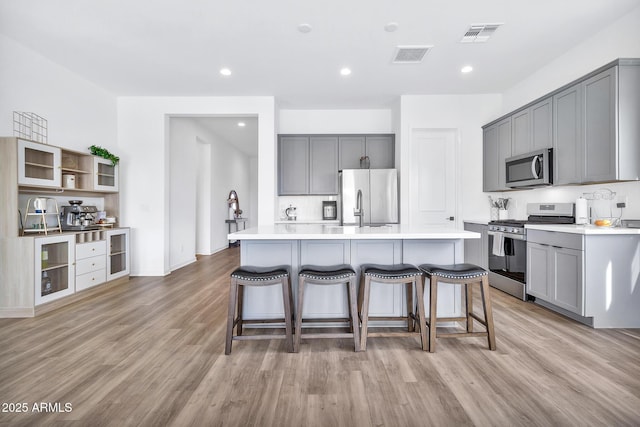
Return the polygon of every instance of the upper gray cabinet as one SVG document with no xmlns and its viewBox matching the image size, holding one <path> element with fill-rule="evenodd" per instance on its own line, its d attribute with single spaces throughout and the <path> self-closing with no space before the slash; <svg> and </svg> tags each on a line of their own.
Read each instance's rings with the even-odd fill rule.
<svg viewBox="0 0 640 427">
<path fill-rule="evenodd" d="M 617 65 L 604 70 L 569 87 L 554 95 L 554 184 L 581 184 L 640 179 L 640 146 L 637 142 L 640 138 L 640 127 L 638 116 L 640 108 L 640 62 L 635 65 Z"/>
<path fill-rule="evenodd" d="M 487 168 L 495 168 L 494 153 L 498 149 L 499 163 L 506 138 L 502 138 L 498 128 L 495 135 L 490 129 L 510 118 L 512 131 L 509 147 L 513 156 L 543 148 L 553 147 L 553 185 L 582 184 L 617 181 L 640 180 L 640 79 L 640 59 L 619 59 L 559 89 L 531 104 L 484 127 L 484 191 L 494 191 L 502 189 L 493 183 L 494 175 Z M 504 166 L 502 161 L 498 166 L 501 174 Z M 499 173 L 499 185 L 502 178 Z"/>
<path fill-rule="evenodd" d="M 361 158 L 368 157 L 369 167 L 373 169 L 395 168 L 395 148 L 394 135 L 349 135 L 339 137 L 339 169 L 356 169 L 361 167 Z"/>
<path fill-rule="evenodd" d="M 309 138 L 305 136 L 280 136 L 278 143 L 278 175 L 279 181 L 278 185 L 279 191 L 279 195 L 297 195 L 309 193 Z"/>
<path fill-rule="evenodd" d="M 550 97 L 512 115 L 512 143 L 511 147 L 513 156 L 526 153 L 540 149 L 548 148 L 552 148 L 552 98 Z"/>
<path fill-rule="evenodd" d="M 309 161 L 309 194 L 338 194 L 338 137 L 334 136 L 313 136 L 309 138 L 309 150 L 310 154 Z"/>
<path fill-rule="evenodd" d="M 394 168 L 394 135 L 278 135 L 278 195 L 333 195 L 338 194 L 338 172 L 342 169 L 356 169 L 361 167 L 360 159 L 368 155 L 370 168 Z"/>
<path fill-rule="evenodd" d="M 582 84 L 576 84 L 553 96 L 553 153 L 554 185 L 579 184 L 582 179 L 582 155 L 581 130 L 582 116 L 581 112 L 582 98 Z"/>
<path fill-rule="evenodd" d="M 583 127 L 583 177 L 582 182 L 596 182 L 609 181 L 618 179 L 617 169 L 616 118 L 617 99 L 616 94 L 618 68 L 614 67 L 588 79 L 582 83 L 584 119 L 582 123 Z M 636 91 L 640 90 L 640 87 L 636 87 Z"/>
<path fill-rule="evenodd" d="M 488 126 L 483 129 L 483 191 L 487 192 L 492 191 L 502 191 L 508 189 L 506 186 L 506 173 L 505 160 L 511 156 L 512 144 L 512 118 L 508 117 L 492 125 Z"/>
<path fill-rule="evenodd" d="M 355 169 L 360 168 L 360 158 L 365 156 L 365 136 L 339 136 L 339 170 L 348 169 Z"/>
</svg>

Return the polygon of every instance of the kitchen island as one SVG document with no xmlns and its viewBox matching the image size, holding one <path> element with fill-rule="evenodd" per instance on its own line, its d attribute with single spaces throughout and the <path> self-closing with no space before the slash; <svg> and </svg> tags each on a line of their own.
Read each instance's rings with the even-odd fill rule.
<svg viewBox="0 0 640 427">
<path fill-rule="evenodd" d="M 322 265 L 351 264 L 359 275 L 359 266 L 366 263 L 390 264 L 407 263 L 418 265 L 424 263 L 445 264 L 464 262 L 464 239 L 480 239 L 479 233 L 449 228 L 412 227 L 403 225 L 371 226 L 366 227 L 292 223 L 257 227 L 229 234 L 228 239 L 241 241 L 241 264 L 260 266 L 290 265 L 294 296 L 297 292 L 297 276 L 300 266 L 307 264 Z M 347 317 L 347 294 L 341 286 L 310 286 L 305 292 L 305 318 Z M 244 319 L 278 318 L 283 316 L 281 290 L 274 286 L 262 288 L 246 289 L 243 313 Z M 370 316 L 390 317 L 406 315 L 404 286 L 391 286 L 372 282 Z M 444 317 L 460 316 L 462 309 L 462 294 L 460 285 L 447 285 L 438 289 L 438 313 Z M 425 304 L 429 303 L 427 294 Z"/>
</svg>

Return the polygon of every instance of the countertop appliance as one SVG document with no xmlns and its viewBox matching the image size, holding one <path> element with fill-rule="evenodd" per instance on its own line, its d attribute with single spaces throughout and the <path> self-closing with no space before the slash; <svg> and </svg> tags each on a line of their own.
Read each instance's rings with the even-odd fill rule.
<svg viewBox="0 0 640 427">
<path fill-rule="evenodd" d="M 289 220 L 293 221 L 297 220 L 297 208 L 290 205 L 289 207 L 285 209 L 285 215 L 287 220 Z"/>
<path fill-rule="evenodd" d="M 345 169 L 340 172 L 341 225 L 378 225 L 398 223 L 398 178 L 396 169 Z"/>
<path fill-rule="evenodd" d="M 337 202 L 335 201 L 323 201 L 322 204 L 322 219 L 325 220 L 336 220 L 337 218 Z"/>
<path fill-rule="evenodd" d="M 506 171 L 506 186 L 512 188 L 548 186 L 553 183 L 552 165 L 553 165 L 552 149 L 543 149 L 525 154 L 511 157 L 506 159 L 505 163 Z"/>
<path fill-rule="evenodd" d="M 63 206 L 60 214 L 61 218 L 62 231 L 75 231 L 96 230 L 101 227 L 95 223 L 95 221 L 98 211 L 97 206 L 83 206 L 79 203 L 75 203 L 68 206 Z"/>
<path fill-rule="evenodd" d="M 491 221 L 488 226 L 488 247 L 489 281 L 492 286 L 523 300 L 527 300 L 526 289 L 526 224 L 571 224 L 575 222 L 575 209 L 573 203 L 528 203 L 527 208 L 528 220 L 516 220 L 512 219 Z"/>
</svg>

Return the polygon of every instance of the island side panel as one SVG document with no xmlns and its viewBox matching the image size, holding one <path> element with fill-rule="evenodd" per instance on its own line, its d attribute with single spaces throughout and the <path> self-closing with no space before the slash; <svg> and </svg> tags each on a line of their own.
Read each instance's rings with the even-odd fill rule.
<svg viewBox="0 0 640 427">
<path fill-rule="evenodd" d="M 243 240 L 241 244 L 241 265 L 264 266 L 271 266 L 286 265 L 291 266 L 292 286 L 297 283 L 299 242 L 292 240 Z M 284 312 L 281 287 L 277 285 L 262 287 L 245 287 L 243 313 L 243 317 L 248 320 L 253 319 L 268 319 L 283 318 Z"/>
<path fill-rule="evenodd" d="M 346 285 L 341 284 L 331 285 L 317 285 L 306 283 L 303 310 L 303 318 L 343 318 L 348 317 L 348 303 Z M 329 266 L 343 264 L 351 264 L 350 255 L 351 240 L 301 240 L 300 245 L 300 265 L 312 265 Z M 297 297 L 297 284 L 294 293 Z"/>
<path fill-rule="evenodd" d="M 583 267 L 585 316 L 593 318 L 593 328 L 640 328 L 640 235 L 587 235 L 585 245 L 585 263 Z"/>
<path fill-rule="evenodd" d="M 464 239 L 449 239 L 447 240 L 404 240 L 402 247 L 403 259 L 405 263 L 409 263 L 418 266 L 422 264 L 440 264 L 445 265 L 464 262 Z M 442 284 L 438 284 L 438 296 L 437 309 L 438 317 L 456 317 L 462 315 L 462 285 Z M 429 294 L 428 285 L 425 288 L 425 307 L 429 307 Z"/>
<path fill-rule="evenodd" d="M 403 262 L 402 255 L 402 240 L 352 240 L 351 245 L 351 260 L 353 265 L 357 270 L 359 281 L 360 275 L 360 266 L 367 263 L 382 264 L 398 264 Z M 372 280 L 371 284 L 370 295 L 369 315 L 373 317 L 383 317 L 406 316 L 406 299 L 405 287 L 403 286 L 378 283 Z"/>
</svg>

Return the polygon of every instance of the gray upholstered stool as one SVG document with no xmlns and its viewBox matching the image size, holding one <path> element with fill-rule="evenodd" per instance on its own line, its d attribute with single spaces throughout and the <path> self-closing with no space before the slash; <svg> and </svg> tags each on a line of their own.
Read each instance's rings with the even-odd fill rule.
<svg viewBox="0 0 640 427">
<path fill-rule="evenodd" d="M 424 319 L 425 314 L 422 278 L 422 271 L 413 265 L 407 264 L 386 265 L 364 264 L 361 268 L 361 273 L 358 306 L 362 325 L 361 332 L 361 350 L 366 350 L 367 337 L 394 336 L 415 336 L 414 318 Z M 369 317 L 370 284 L 372 280 L 378 283 L 406 286 L 407 306 L 407 317 Z M 368 333 L 368 320 L 394 320 L 399 318 L 407 320 L 407 332 L 384 332 Z M 427 351 L 426 327 L 420 328 L 422 349 Z M 413 311 L 413 288 L 416 289 L 417 297 L 418 317 Z"/>
<path fill-rule="evenodd" d="M 419 266 L 429 280 L 430 288 L 430 311 L 428 324 L 429 328 L 429 351 L 434 353 L 436 336 L 440 338 L 478 336 L 488 336 L 489 350 L 496 350 L 496 345 L 494 327 L 487 271 L 475 264 L 461 263 L 463 264 L 443 265 L 424 264 Z M 438 318 L 436 310 L 437 304 L 437 282 L 441 283 L 460 284 L 465 285 L 466 300 L 465 317 Z M 437 321 L 466 321 L 466 332 L 456 333 L 436 334 Z M 481 291 L 484 319 L 481 318 L 473 312 L 472 285 L 478 285 Z M 473 318 L 485 326 L 486 332 L 473 332 Z"/>
<path fill-rule="evenodd" d="M 293 352 L 292 308 L 293 304 L 289 270 L 289 266 L 264 267 L 242 266 L 231 272 L 228 312 L 225 354 L 231 354 L 232 340 L 286 339 L 287 351 Z M 244 286 L 264 287 L 278 284 L 282 286 L 284 310 L 284 319 L 251 319 L 250 322 L 254 323 L 285 322 L 285 333 L 277 335 L 242 335 L 243 320 L 242 313 Z M 235 337 L 232 331 L 237 326 Z"/>
<path fill-rule="evenodd" d="M 350 265 L 325 266 L 318 266 L 306 265 L 301 267 L 299 272 L 298 289 L 298 301 L 296 315 L 294 348 L 297 353 L 299 350 L 300 342 L 301 338 L 353 338 L 355 351 L 360 351 L 360 342 L 359 325 L 356 304 L 356 273 Z M 350 314 L 348 319 L 308 319 L 308 321 L 324 321 L 349 320 L 350 332 L 346 333 L 308 333 L 302 334 L 303 318 L 304 288 L 306 284 L 325 285 L 346 284 L 347 296 Z"/>
</svg>

